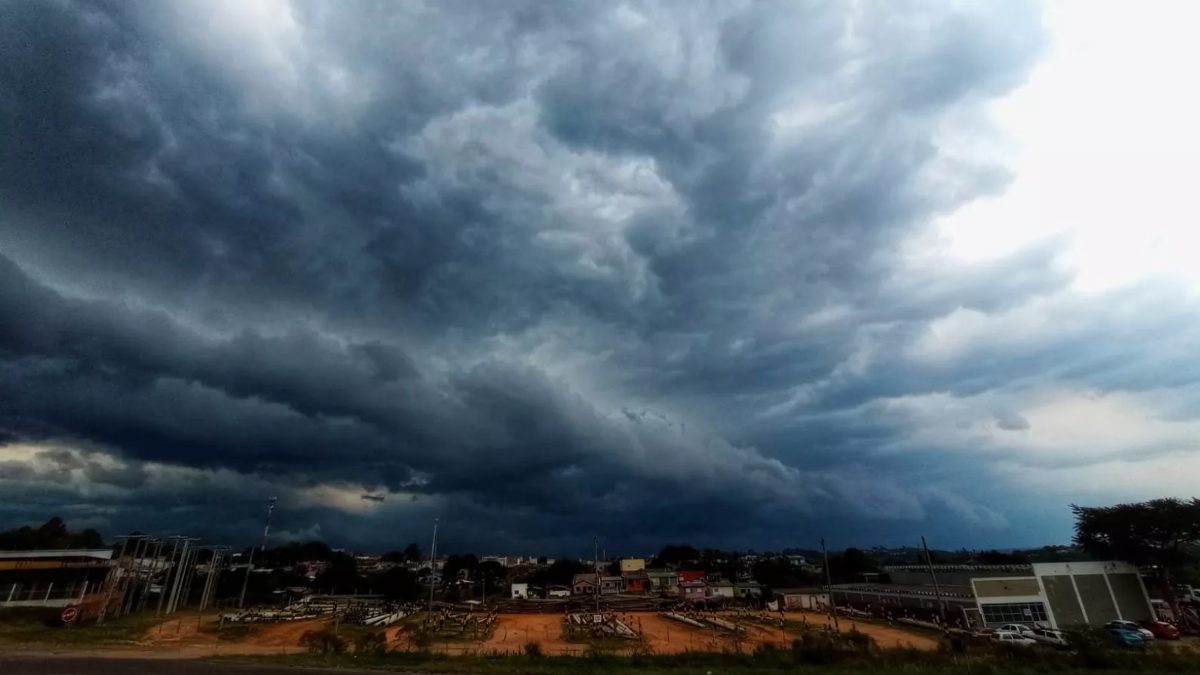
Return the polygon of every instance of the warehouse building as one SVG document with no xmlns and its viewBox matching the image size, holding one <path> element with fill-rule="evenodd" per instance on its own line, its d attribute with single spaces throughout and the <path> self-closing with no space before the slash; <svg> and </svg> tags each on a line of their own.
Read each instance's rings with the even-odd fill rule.
<svg viewBox="0 0 1200 675">
<path fill-rule="evenodd" d="M 974 578 L 972 584 L 982 624 L 990 627 L 1010 623 L 1043 623 L 1055 628 L 1083 625 L 1098 626 L 1116 619 L 1139 621 L 1154 618 L 1153 608 L 1136 566 L 1123 562 L 1108 561 L 1104 562 L 1040 563 L 1030 565 L 1027 575 L 1008 577 Z"/>
<path fill-rule="evenodd" d="M 79 604 L 102 590 L 113 566 L 112 549 L 67 549 L 55 550 L 0 551 L 0 607 L 62 607 Z"/>
<path fill-rule="evenodd" d="M 1047 563 L 994 565 L 932 565 L 932 572 L 938 582 L 935 588 L 929 566 L 916 565 L 885 568 L 891 583 L 836 584 L 832 589 L 835 602 L 881 615 L 921 617 L 929 619 L 940 616 L 942 606 L 948 623 L 976 627 L 996 627 L 1009 623 L 1038 624 L 1055 629 L 1079 625 L 1099 626 L 1114 619 L 1140 621 L 1153 617 L 1152 605 L 1136 567 L 1123 561 Z"/>
</svg>

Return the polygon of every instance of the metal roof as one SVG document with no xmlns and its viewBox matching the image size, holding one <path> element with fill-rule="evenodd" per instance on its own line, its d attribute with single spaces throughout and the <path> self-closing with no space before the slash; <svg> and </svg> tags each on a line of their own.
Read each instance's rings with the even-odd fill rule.
<svg viewBox="0 0 1200 675">
<path fill-rule="evenodd" d="M 0 550 L 0 559 L 42 559 L 65 558 L 81 558 L 79 557 L 107 560 L 111 559 L 113 555 L 113 549 L 44 549 L 42 550 Z"/>
</svg>

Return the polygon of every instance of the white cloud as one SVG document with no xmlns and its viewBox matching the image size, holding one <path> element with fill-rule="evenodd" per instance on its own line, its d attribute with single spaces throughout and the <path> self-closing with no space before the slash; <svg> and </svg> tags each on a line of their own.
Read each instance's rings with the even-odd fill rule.
<svg viewBox="0 0 1200 675">
<path fill-rule="evenodd" d="M 1001 196 L 977 200 L 943 219 L 939 225 L 951 256 L 976 261 L 999 257 L 1037 240 L 1064 236 L 1069 243 L 1062 260 L 1075 272 L 1076 291 L 1097 292 L 1125 286 L 1156 275 L 1183 278 L 1200 285 L 1200 271 L 1191 254 L 1200 247 L 1200 206 L 1192 195 L 1200 169 L 1200 93 L 1191 85 L 1200 49 L 1192 31 L 1200 17 L 1200 4 L 1167 0 L 1137 3 L 1089 0 L 1062 0 L 1048 4 L 1046 18 L 1053 35 L 1054 50 L 1026 84 L 993 106 L 994 117 L 1012 137 L 1014 183 Z"/>
</svg>

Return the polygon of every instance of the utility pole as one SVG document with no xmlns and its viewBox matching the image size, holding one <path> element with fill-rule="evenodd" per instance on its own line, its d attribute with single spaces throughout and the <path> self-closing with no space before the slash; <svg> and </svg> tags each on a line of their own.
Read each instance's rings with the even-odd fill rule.
<svg viewBox="0 0 1200 675">
<path fill-rule="evenodd" d="M 821 545 L 824 558 L 824 562 L 827 584 L 827 591 L 830 603 L 830 610 L 834 626 L 836 632 L 840 633 L 840 628 L 837 615 L 835 602 L 832 590 L 831 574 L 828 554 L 824 540 L 822 537 Z"/>
<path fill-rule="evenodd" d="M 160 555 L 163 544 L 162 540 L 154 539 L 154 550 L 151 560 L 151 566 L 147 573 L 146 581 L 143 585 L 137 605 L 137 611 L 143 611 L 145 607 L 153 580 L 159 569 Z"/>
<path fill-rule="evenodd" d="M 601 580 L 599 558 L 598 536 L 594 536 L 594 558 L 593 562 L 595 574 L 595 586 L 594 590 L 596 609 L 596 613 L 600 614 L 600 596 Z"/>
<path fill-rule="evenodd" d="M 436 559 L 437 532 L 439 523 L 439 519 L 435 518 L 431 547 L 430 591 L 428 611 L 429 616 L 428 619 L 432 623 L 432 607 L 434 599 L 435 587 Z"/>
<path fill-rule="evenodd" d="M 100 609 L 97 619 L 97 624 L 102 624 L 107 613 L 112 594 L 114 587 L 119 581 L 124 557 L 129 541 L 129 537 L 124 537 L 116 566 L 110 569 L 109 576 L 109 581 L 106 586 L 103 603 Z"/>
<path fill-rule="evenodd" d="M 238 608 L 243 609 L 251 571 L 253 567 L 254 549 L 252 546 L 244 576 L 243 584 L 239 598 Z M 271 516 L 277 500 L 276 497 L 271 497 L 268 501 L 266 520 L 262 541 L 262 547 L 265 553 L 271 520 Z"/>
<path fill-rule="evenodd" d="M 161 616 L 163 609 L 165 597 L 167 594 L 167 583 L 177 571 L 178 567 L 175 563 L 175 558 L 179 545 L 181 537 L 171 537 L 174 541 L 169 560 L 170 565 L 164 565 L 163 577 L 160 585 L 157 609 L 156 614 Z"/>
<path fill-rule="evenodd" d="M 935 596 L 938 604 L 941 621 L 943 628 L 946 626 L 946 608 L 941 596 L 940 589 L 933 566 L 930 553 L 924 535 L 921 539 L 931 580 L 934 587 Z"/>
</svg>

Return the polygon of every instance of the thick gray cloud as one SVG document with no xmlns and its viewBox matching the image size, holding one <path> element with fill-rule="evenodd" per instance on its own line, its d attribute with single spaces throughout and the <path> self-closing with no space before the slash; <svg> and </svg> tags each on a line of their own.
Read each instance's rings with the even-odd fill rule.
<svg viewBox="0 0 1200 675">
<path fill-rule="evenodd" d="M 380 547 L 420 534 L 437 514 L 460 545 L 570 549 L 594 532 L 630 549 L 678 540 L 757 546 L 803 544 L 823 534 L 836 541 L 904 541 L 926 531 L 952 544 L 1062 537 L 1061 519 L 1028 531 L 1013 526 L 1028 510 L 1006 500 L 1012 483 L 975 484 L 1005 461 L 1057 467 L 1004 434 L 1040 432 L 1022 408 L 1040 384 L 1136 392 L 1196 382 L 1171 354 L 1135 350 L 1144 330 L 1196 330 L 1186 298 L 1158 317 L 1125 325 L 1096 310 L 1105 300 L 1066 299 L 1053 245 L 1031 249 L 983 266 L 915 266 L 910 251 L 936 217 L 1006 185 L 1004 166 L 946 148 L 944 132 L 991 135 L 984 106 L 1023 81 L 1044 48 L 1039 6 L 1020 2 L 954 8 L 941 3 L 438 3 L 427 6 L 355 3 L 6 3 L 0 37 L 0 453 L 0 516 L 21 521 L 60 509 L 110 529 L 190 529 L 230 540 L 248 536 L 262 495 L 278 492 L 283 530 Z M 1038 303 L 1057 303 L 1063 331 L 1032 328 L 1003 340 Z M 357 500 L 364 489 L 389 491 L 383 505 Z M 957 330 L 971 339 L 950 348 L 936 340 Z M 1130 308 L 1154 288 L 1115 300 Z M 928 435 L 953 417 L 958 431 Z M 1055 461 L 1089 461 L 1061 451 Z"/>
</svg>

